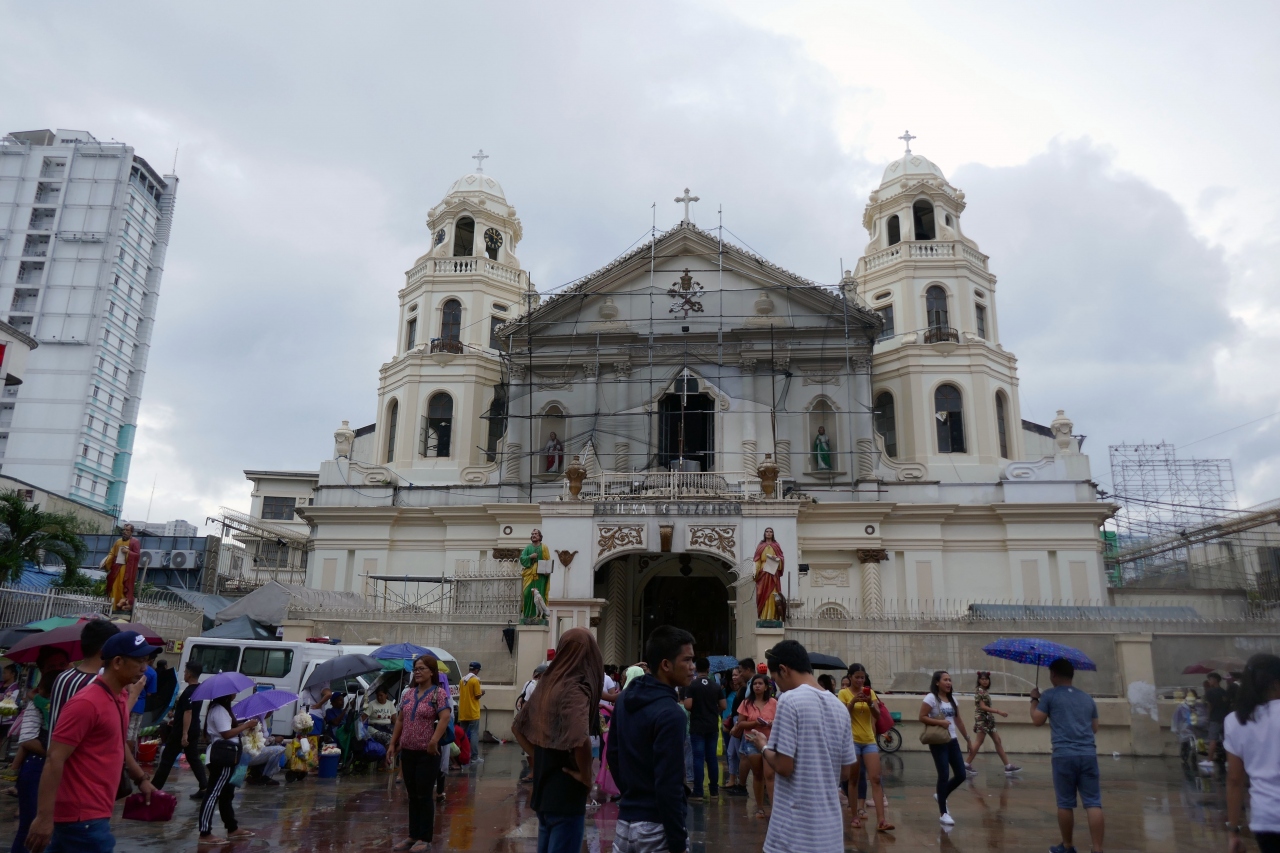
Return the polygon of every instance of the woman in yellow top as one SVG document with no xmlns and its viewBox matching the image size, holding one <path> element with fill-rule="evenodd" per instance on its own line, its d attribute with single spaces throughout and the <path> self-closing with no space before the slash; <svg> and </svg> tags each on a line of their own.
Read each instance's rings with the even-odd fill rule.
<svg viewBox="0 0 1280 853">
<path fill-rule="evenodd" d="M 839 698 L 849 709 L 853 737 L 858 758 L 849 781 L 849 793 L 857 791 L 860 781 L 864 779 L 869 785 L 877 817 L 877 832 L 887 832 L 896 828 L 887 820 L 885 799 L 881 782 L 879 755 L 874 722 L 878 718 L 881 702 L 870 686 L 869 674 L 861 664 L 855 663 L 849 667 L 850 688 L 840 690 Z M 851 824 L 854 829 L 862 829 L 862 821 L 866 818 L 865 793 L 859 792 Z"/>
</svg>

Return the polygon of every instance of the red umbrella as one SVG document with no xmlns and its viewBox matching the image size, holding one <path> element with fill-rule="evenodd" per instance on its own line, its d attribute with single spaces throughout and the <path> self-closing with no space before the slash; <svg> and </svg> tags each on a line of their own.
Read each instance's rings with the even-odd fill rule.
<svg viewBox="0 0 1280 853">
<path fill-rule="evenodd" d="M 1220 659 L 1207 659 L 1191 665 L 1183 669 L 1183 674 L 1208 674 L 1216 671 L 1223 672 L 1239 672 L 1243 671 L 1245 663 L 1242 659 L 1228 657 Z"/>
<path fill-rule="evenodd" d="M 80 643 L 80 638 L 83 628 L 83 623 L 28 636 L 13 646 L 5 655 L 12 661 L 23 664 L 35 663 L 42 648 L 54 648 L 64 651 L 72 661 L 83 659 Z M 122 631 L 135 631 L 143 635 L 150 645 L 162 645 L 163 641 L 154 629 L 139 623 L 117 623 L 117 627 Z"/>
</svg>

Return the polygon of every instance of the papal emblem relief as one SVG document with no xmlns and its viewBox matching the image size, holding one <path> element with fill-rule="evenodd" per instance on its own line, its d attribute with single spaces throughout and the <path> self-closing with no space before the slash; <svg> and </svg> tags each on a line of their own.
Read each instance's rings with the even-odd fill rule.
<svg viewBox="0 0 1280 853">
<path fill-rule="evenodd" d="M 686 319 L 690 313 L 702 313 L 704 309 L 701 300 L 704 294 L 704 288 L 700 283 L 693 280 L 687 267 L 678 282 L 674 282 L 667 292 L 673 301 L 668 312 Z"/>
</svg>

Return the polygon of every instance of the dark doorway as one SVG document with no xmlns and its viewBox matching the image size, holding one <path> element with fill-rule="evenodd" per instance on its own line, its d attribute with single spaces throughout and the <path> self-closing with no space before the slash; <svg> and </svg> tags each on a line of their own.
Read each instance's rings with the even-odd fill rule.
<svg viewBox="0 0 1280 853">
<path fill-rule="evenodd" d="M 642 625 L 641 647 L 651 631 L 660 625 L 669 624 L 690 631 L 695 637 L 695 653 L 701 656 L 734 654 L 734 646 L 728 590 L 722 581 L 714 577 L 655 576 L 649 581 L 644 590 L 642 602 Z"/>
<path fill-rule="evenodd" d="M 680 459 L 686 460 L 683 470 L 709 471 L 714 469 L 714 417 L 715 401 L 706 395 L 697 393 L 673 394 L 663 396 L 659 406 L 659 467 L 670 468 Z"/>
</svg>

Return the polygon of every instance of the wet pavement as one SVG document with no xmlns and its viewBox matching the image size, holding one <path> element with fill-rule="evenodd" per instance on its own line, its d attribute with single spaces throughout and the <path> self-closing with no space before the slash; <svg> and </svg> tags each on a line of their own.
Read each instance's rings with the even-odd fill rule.
<svg viewBox="0 0 1280 853">
<path fill-rule="evenodd" d="M 979 774 L 953 794 L 949 805 L 957 826 L 943 833 L 932 797 L 935 774 L 929 754 L 911 753 L 885 757 L 886 786 L 894 832 L 888 835 L 846 828 L 846 851 L 1045 851 L 1058 840 L 1048 756 L 1013 756 L 1025 769 L 1007 778 L 992 755 L 978 758 Z M 406 798 L 401 785 L 389 791 L 387 774 L 374 772 L 331 780 L 310 779 L 277 787 L 251 786 L 236 793 L 235 806 L 240 825 L 257 833 L 254 838 L 215 850 L 239 853 L 262 851 L 385 851 L 404 837 Z M 1220 778 L 1186 777 L 1176 759 L 1115 759 L 1101 758 L 1108 851 L 1208 851 L 1226 849 L 1223 782 Z M 537 818 L 528 807 L 529 786 L 518 786 L 519 752 L 515 745 L 489 746 L 484 763 L 449 777 L 446 803 L 438 808 L 434 849 L 529 853 L 536 851 Z M 762 848 L 767 822 L 752 817 L 754 805 L 749 798 L 722 798 L 690 806 L 691 850 L 744 853 Z M 176 768 L 166 789 L 181 796 L 174 820 L 163 824 L 113 820 L 118 852 L 196 851 L 196 803 L 186 797 L 195 787 L 188 770 Z M 609 853 L 617 815 L 617 806 L 608 804 L 588 812 L 585 851 Z M 0 850 L 8 850 L 16 817 L 16 801 L 4 795 L 0 801 Z M 1082 811 L 1077 813 L 1077 846 L 1082 852 L 1089 849 Z"/>
</svg>

